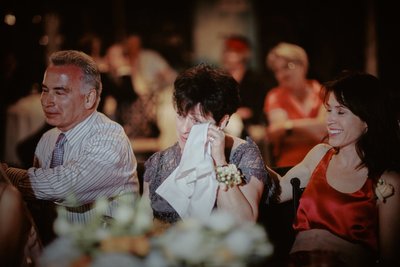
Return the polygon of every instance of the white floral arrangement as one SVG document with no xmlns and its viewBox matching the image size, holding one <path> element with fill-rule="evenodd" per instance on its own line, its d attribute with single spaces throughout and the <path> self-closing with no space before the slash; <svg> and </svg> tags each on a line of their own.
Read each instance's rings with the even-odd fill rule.
<svg viewBox="0 0 400 267">
<path fill-rule="evenodd" d="M 231 214 L 218 210 L 206 221 L 202 221 L 191 219 L 179 222 L 169 229 L 156 240 L 155 244 L 164 254 L 168 262 L 173 266 L 233 266 L 237 267 L 246 266 L 248 262 L 264 259 L 272 254 L 273 250 L 272 244 L 268 242 L 266 233 L 263 227 L 257 224 L 249 222 L 241 223 L 234 218 Z"/>
<path fill-rule="evenodd" d="M 152 211 L 148 203 L 138 198 L 132 202 L 132 197 L 125 199 L 118 208 L 115 217 L 105 219 L 103 215 L 107 207 L 107 200 L 100 199 L 95 202 L 95 215 L 92 221 L 85 225 L 69 223 L 65 218 L 65 210 L 61 208 L 54 226 L 56 232 L 59 236 L 55 241 L 45 248 L 41 259 L 40 266 L 47 267 L 57 266 L 74 267 L 88 266 L 103 267 L 107 266 L 122 267 L 126 266 L 161 267 L 184 266 L 225 266 L 244 267 L 250 262 L 258 260 L 264 260 L 272 254 L 273 248 L 263 227 L 251 222 L 241 223 L 228 213 L 220 211 L 215 211 L 207 221 L 191 219 L 178 222 L 160 234 L 154 234 Z"/>
</svg>

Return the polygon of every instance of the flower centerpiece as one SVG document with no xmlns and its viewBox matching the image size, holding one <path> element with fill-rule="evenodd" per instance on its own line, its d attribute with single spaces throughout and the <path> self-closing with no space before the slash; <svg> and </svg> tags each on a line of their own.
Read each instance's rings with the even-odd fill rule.
<svg viewBox="0 0 400 267">
<path fill-rule="evenodd" d="M 259 259 L 264 259 L 272 254 L 273 249 L 262 226 L 249 222 L 239 222 L 230 214 L 220 211 L 215 211 L 207 221 L 191 219 L 178 222 L 160 234 L 154 227 L 153 222 L 152 211 L 148 203 L 140 198 L 131 196 L 124 196 L 122 201 L 115 214 L 114 219 L 104 216 L 107 206 L 107 199 L 98 199 L 95 204 L 93 220 L 87 224 L 71 224 L 66 220 L 64 207 L 58 210 L 59 215 L 54 226 L 59 237 L 43 251 L 40 266 L 48 267 L 57 266 L 73 267 L 84 266 L 141 266 L 145 267 L 200 266 L 245 266 L 249 262 Z"/>
</svg>

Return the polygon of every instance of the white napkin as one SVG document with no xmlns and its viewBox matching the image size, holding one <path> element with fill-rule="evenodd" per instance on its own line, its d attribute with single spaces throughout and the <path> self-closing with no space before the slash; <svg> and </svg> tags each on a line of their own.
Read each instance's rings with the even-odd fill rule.
<svg viewBox="0 0 400 267">
<path fill-rule="evenodd" d="M 179 165 L 163 183 L 157 188 L 156 192 L 166 200 L 178 213 L 182 219 L 191 217 L 204 219 L 210 216 L 215 203 L 218 184 L 215 177 L 216 175 L 212 158 L 210 154 L 211 150 L 211 146 L 207 140 L 207 134 L 209 123 L 194 125 L 191 129 L 188 139 L 185 145 L 181 160 Z"/>
</svg>

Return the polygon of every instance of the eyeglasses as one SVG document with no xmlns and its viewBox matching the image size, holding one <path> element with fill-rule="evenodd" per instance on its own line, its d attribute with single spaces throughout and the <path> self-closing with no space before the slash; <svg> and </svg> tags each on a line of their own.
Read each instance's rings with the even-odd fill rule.
<svg viewBox="0 0 400 267">
<path fill-rule="evenodd" d="M 288 62 L 286 65 L 286 69 L 293 70 L 296 68 L 296 64 L 293 62 Z"/>
<path fill-rule="evenodd" d="M 298 65 L 301 65 L 301 62 L 295 61 L 289 61 L 279 66 L 274 66 L 272 69 L 273 72 L 285 71 L 289 71 L 294 70 L 296 69 Z"/>
</svg>

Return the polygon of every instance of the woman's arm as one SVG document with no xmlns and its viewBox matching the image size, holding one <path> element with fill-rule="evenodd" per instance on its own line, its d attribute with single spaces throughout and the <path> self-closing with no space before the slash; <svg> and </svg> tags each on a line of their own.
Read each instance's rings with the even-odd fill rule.
<svg viewBox="0 0 400 267">
<path fill-rule="evenodd" d="M 225 210 L 235 215 L 242 220 L 252 221 L 256 221 L 258 214 L 258 208 L 261 197 L 263 192 L 264 186 L 263 182 L 253 176 L 247 184 L 240 186 L 235 186 L 225 191 L 223 191 L 220 186 L 217 195 L 217 205 L 219 209 Z"/>
<path fill-rule="evenodd" d="M 3 191 L 0 196 L 0 262 L 6 266 L 19 266 L 24 258 L 24 253 L 25 245 L 27 242 L 31 225 L 27 216 L 24 202 L 23 201 L 21 195 L 17 189 L 11 185 L 1 182 L 0 183 L 0 192 Z"/>
<path fill-rule="evenodd" d="M 290 180 L 295 177 L 299 178 L 300 182 L 300 187 L 306 187 L 313 171 L 316 167 L 319 162 L 325 154 L 331 147 L 325 144 L 319 144 L 310 150 L 303 160 L 303 161 L 298 164 L 292 168 L 283 176 L 281 176 L 269 167 L 267 167 L 269 174 L 273 177 L 277 177 L 279 180 L 280 190 L 280 194 L 278 197 L 279 202 L 283 202 L 291 200 L 293 198 L 292 191 L 292 186 Z"/>
<path fill-rule="evenodd" d="M 264 185 L 260 180 L 255 177 L 252 177 L 249 183 L 244 186 L 234 187 L 225 192 L 221 190 L 219 190 L 217 202 L 219 208 L 223 207 L 225 209 L 230 210 L 244 219 L 251 220 L 256 220 L 258 215 L 258 207 L 264 187 Z M 313 171 L 319 162 L 325 154 L 331 147 L 325 144 L 320 144 L 311 149 L 310 151 L 303 160 L 303 161 L 291 169 L 282 177 L 268 166 L 267 168 L 268 172 L 272 179 L 274 176 L 279 179 L 280 190 L 279 201 L 282 202 L 292 199 L 292 187 L 290 180 L 295 177 L 300 178 L 300 187 L 306 187 Z"/>
<path fill-rule="evenodd" d="M 400 257 L 399 253 L 400 249 L 400 174 L 393 172 L 385 172 L 381 178 L 388 184 L 392 184 L 395 193 L 391 196 L 386 198 L 385 202 L 379 202 L 379 234 L 380 238 L 379 242 L 380 252 L 381 260 L 382 258 L 384 264 L 388 266 L 400 266 Z"/>
</svg>

